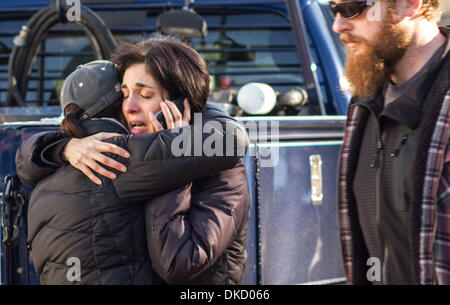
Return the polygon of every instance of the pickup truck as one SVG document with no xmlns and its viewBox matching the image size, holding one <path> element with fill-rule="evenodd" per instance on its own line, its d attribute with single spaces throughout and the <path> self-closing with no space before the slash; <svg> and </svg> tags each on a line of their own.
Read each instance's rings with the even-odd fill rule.
<svg viewBox="0 0 450 305">
<path fill-rule="evenodd" d="M 107 58 L 116 43 L 123 41 L 137 42 L 157 32 L 164 32 L 171 15 L 189 9 L 203 27 L 200 35 L 190 37 L 188 42 L 202 54 L 207 62 L 212 81 L 209 102 L 221 105 L 248 128 L 251 142 L 245 161 L 251 194 L 251 217 L 249 222 L 247 246 L 248 258 L 244 284 L 258 285 L 275 284 L 329 284 L 345 282 L 338 231 L 336 170 L 349 95 L 344 93 L 345 80 L 342 76 L 345 57 L 345 51 L 338 37 L 331 29 L 333 18 L 326 1 L 312 0 L 201 0 L 194 1 L 130 0 L 72 0 L 68 1 L 32 0 L 3 0 L 0 4 L 0 199 L 2 204 L 0 284 L 39 284 L 26 243 L 27 221 L 27 200 L 32 192 L 21 184 L 16 175 L 15 152 L 22 142 L 36 132 L 58 129 L 61 118 L 58 97 L 63 79 L 80 64 L 94 59 Z M 71 21 L 70 17 L 77 17 L 77 9 L 81 10 L 81 21 Z"/>
</svg>

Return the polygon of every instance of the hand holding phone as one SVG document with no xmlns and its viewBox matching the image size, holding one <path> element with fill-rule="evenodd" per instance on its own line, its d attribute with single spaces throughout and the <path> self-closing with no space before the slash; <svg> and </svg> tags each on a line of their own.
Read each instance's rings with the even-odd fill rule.
<svg viewBox="0 0 450 305">
<path fill-rule="evenodd" d="M 180 97 L 176 99 L 173 102 L 176 106 L 183 117 L 184 111 L 184 98 Z M 167 129 L 167 124 L 163 111 L 161 110 L 156 114 L 156 118 L 163 127 L 165 129 Z"/>
</svg>

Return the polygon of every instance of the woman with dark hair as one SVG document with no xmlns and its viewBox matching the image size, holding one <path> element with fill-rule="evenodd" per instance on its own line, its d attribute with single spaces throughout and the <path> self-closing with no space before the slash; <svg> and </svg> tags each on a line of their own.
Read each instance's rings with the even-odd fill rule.
<svg viewBox="0 0 450 305">
<path fill-rule="evenodd" d="M 249 213 L 249 193 L 245 168 L 240 158 L 236 158 L 240 149 L 242 158 L 248 144 L 248 138 L 240 125 L 220 109 L 206 103 L 209 87 L 209 77 L 205 62 L 195 50 L 176 40 L 168 38 L 156 38 L 134 45 L 123 45 L 116 50 L 113 59 L 118 65 L 122 83 L 121 89 L 124 95 L 122 109 L 130 130 L 136 137 L 152 135 L 158 139 L 159 150 L 149 150 L 162 159 L 161 166 L 149 173 L 150 178 L 164 184 L 161 197 L 148 196 L 145 205 L 147 245 L 154 272 L 152 283 L 241 284 L 244 275 L 246 258 L 246 232 Z M 61 139 L 57 136 L 47 134 L 23 144 L 17 155 L 19 176 L 23 181 L 32 183 L 51 171 L 51 165 L 59 166 L 64 158 L 98 184 L 111 180 L 104 178 L 99 182 L 91 169 L 106 177 L 118 176 L 113 180 L 116 184 L 121 176 L 111 170 L 120 170 L 126 152 L 114 140 L 98 141 L 110 135 L 96 135 L 81 139 Z M 173 130 L 163 130 L 162 124 L 155 117 L 155 112 L 162 111 L 169 129 L 182 126 L 191 121 L 191 106 L 195 112 L 201 111 L 203 124 L 213 121 L 223 126 L 221 136 L 223 152 L 208 158 L 203 151 L 196 157 L 195 147 L 188 147 L 186 154 L 167 165 L 166 158 L 173 155 L 171 151 L 176 135 Z M 210 134 L 195 135 L 195 128 L 185 126 L 179 129 L 188 128 L 192 138 L 200 136 L 202 147 Z M 184 114 L 169 100 L 184 98 Z M 230 135 L 233 139 L 233 156 L 229 156 L 225 151 Z M 210 167 L 211 157 L 229 164 Z M 182 185 L 186 175 L 198 175 Z M 102 169 L 97 162 L 108 165 L 110 170 Z M 209 175 L 198 174 L 206 170 L 216 172 Z M 136 181 L 149 179 L 135 176 Z M 128 171 L 135 169 L 128 164 Z M 32 147 L 27 154 L 27 145 Z M 102 152 L 114 153 L 106 156 Z M 26 159 L 31 154 L 31 162 Z"/>
<path fill-rule="evenodd" d="M 170 189 L 187 183 L 193 179 L 211 174 L 217 169 L 231 168 L 239 160 L 202 158 L 203 169 L 193 171 L 195 162 L 178 161 L 184 164 L 176 164 L 188 173 L 179 172 L 170 184 L 159 182 L 164 177 L 154 177 L 161 173 L 161 168 L 172 169 L 161 165 L 158 152 L 164 148 L 155 133 L 138 136 L 127 135 L 128 131 L 119 121 L 126 122 L 120 110 L 122 99 L 120 84 L 114 65 L 107 61 L 95 61 L 79 67 L 66 78 L 62 89 L 61 106 L 65 114 L 61 129 L 68 136 L 81 137 L 102 131 L 106 131 L 124 135 L 110 140 L 131 152 L 131 157 L 123 161 L 128 165 L 128 171 L 117 175 L 117 179 L 111 180 L 104 178 L 101 186 L 89 182 L 88 178 L 71 166 L 60 167 L 56 172 L 39 182 L 33 190 L 28 209 L 28 241 L 32 248 L 33 263 L 42 284 L 150 284 L 152 280 L 151 263 L 147 252 L 145 230 L 143 202 Z M 70 275 L 71 263 L 75 259 L 78 263 L 79 271 L 78 276 Z M 164 162 L 170 161 L 174 156 L 166 155 Z M 223 161 L 229 164 L 223 166 Z"/>
</svg>

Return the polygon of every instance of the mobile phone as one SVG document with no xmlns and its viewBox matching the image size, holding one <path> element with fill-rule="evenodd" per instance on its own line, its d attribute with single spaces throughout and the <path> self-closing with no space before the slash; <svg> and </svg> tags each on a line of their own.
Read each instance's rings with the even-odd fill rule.
<svg viewBox="0 0 450 305">
<path fill-rule="evenodd" d="M 180 112 L 182 116 L 184 113 L 184 98 L 180 97 L 173 101 Z M 163 113 L 161 109 L 156 115 L 157 120 L 160 122 L 164 129 L 168 128 L 167 127 L 167 124 Z"/>
</svg>

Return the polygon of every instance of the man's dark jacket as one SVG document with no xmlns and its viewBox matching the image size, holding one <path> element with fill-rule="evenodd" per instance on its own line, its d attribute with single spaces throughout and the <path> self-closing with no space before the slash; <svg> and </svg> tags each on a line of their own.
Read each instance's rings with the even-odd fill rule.
<svg viewBox="0 0 450 305">
<path fill-rule="evenodd" d="M 31 245 L 33 261 L 42 284 L 148 284 L 152 282 L 151 261 L 147 252 L 145 229 L 144 207 L 143 203 L 149 199 L 183 186 L 196 179 L 205 178 L 213 181 L 219 179 L 225 186 L 235 178 L 233 173 L 242 178 L 242 160 L 236 153 L 237 147 L 248 146 L 248 139 L 244 130 L 229 117 L 215 107 L 207 106 L 203 113 L 204 120 L 214 119 L 220 122 L 235 127 L 225 129 L 222 138 L 225 144 L 227 136 L 234 135 L 234 156 L 194 156 L 192 147 L 190 156 L 175 157 L 171 151 L 171 145 L 178 134 L 168 130 L 152 134 L 142 135 L 126 135 L 105 140 L 120 146 L 131 152 L 131 157 L 126 159 L 113 155 L 108 155 L 126 165 L 128 169 L 126 173 L 117 173 L 117 179 L 111 180 L 101 177 L 102 185 L 98 186 L 92 182 L 78 170 L 69 165 L 58 168 L 45 160 L 43 152 L 61 137 L 55 133 L 37 134 L 23 143 L 16 156 L 18 174 L 23 183 L 32 187 L 34 182 L 43 179 L 36 186 L 30 199 L 28 215 L 28 240 Z M 124 129 L 118 124 L 107 120 L 90 120 L 84 122 L 84 127 L 88 135 L 103 131 L 125 133 Z M 243 203 L 240 207 L 248 213 L 248 190 L 238 195 Z M 80 282 L 68 275 L 76 275 L 73 262 L 74 258 L 80 262 Z M 226 177 L 231 181 L 222 181 L 220 174 L 214 174 L 227 169 L 231 174 Z M 231 199 L 218 193 L 217 197 L 226 202 Z M 209 134 L 201 134 L 202 144 Z M 189 131 L 194 138 L 195 128 L 190 128 Z M 245 252 L 245 242 L 239 247 Z"/>
<path fill-rule="evenodd" d="M 398 173 L 406 176 L 405 180 L 395 180 L 393 187 L 397 195 L 395 205 L 401 207 L 410 207 L 412 216 L 412 224 L 409 233 L 412 243 L 411 251 L 413 259 L 411 266 L 413 277 L 411 281 L 418 284 L 450 284 L 449 270 L 450 264 L 450 259 L 448 243 L 450 228 L 448 220 L 450 215 L 443 208 L 448 201 L 448 169 L 448 153 L 450 149 L 449 135 L 450 69 L 450 44 L 448 38 L 450 34 L 450 28 L 441 28 L 441 33 L 448 37 L 444 53 L 440 56 L 441 64 L 427 92 L 426 91 L 419 123 L 416 128 L 419 133 L 418 139 L 407 153 L 409 155 L 415 154 L 415 158 L 411 160 L 405 159 L 397 163 Z M 349 106 L 348 115 L 339 163 L 338 200 L 340 223 L 340 237 L 347 282 L 351 284 L 370 284 L 368 276 L 371 266 L 368 260 L 370 256 L 367 248 L 362 230 L 353 186 L 366 124 L 370 113 L 361 103 L 360 99 L 353 99 Z M 407 192 L 400 192 L 406 182 L 414 186 Z M 405 164 L 412 163 L 413 172 L 408 176 L 403 173 L 408 173 Z"/>
</svg>

